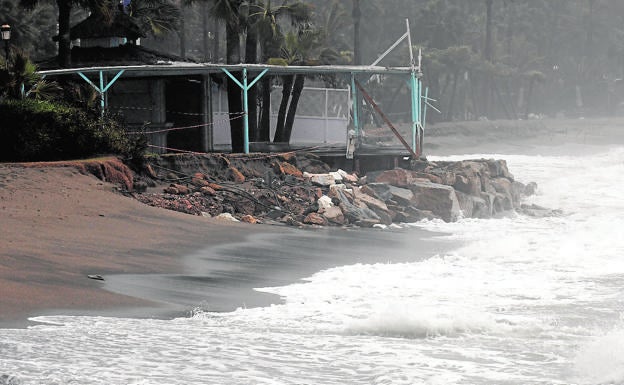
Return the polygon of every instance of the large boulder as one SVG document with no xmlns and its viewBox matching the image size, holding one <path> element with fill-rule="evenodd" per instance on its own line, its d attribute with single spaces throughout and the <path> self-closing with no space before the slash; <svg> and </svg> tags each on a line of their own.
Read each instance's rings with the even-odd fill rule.
<svg viewBox="0 0 624 385">
<path fill-rule="evenodd" d="M 410 190 L 414 193 L 414 199 L 417 209 L 431 211 L 435 215 L 448 222 L 457 220 L 460 216 L 460 206 L 454 189 L 450 186 L 432 183 L 428 182 L 415 182 L 409 186 Z"/>
<path fill-rule="evenodd" d="M 404 205 L 408 205 L 412 203 L 414 198 L 414 193 L 410 190 L 405 188 L 395 187 L 395 186 L 382 183 L 369 183 L 362 191 L 364 192 L 373 191 L 378 198 L 379 199 L 385 201 L 383 202 L 392 201 Z"/>
<path fill-rule="evenodd" d="M 396 169 L 383 171 L 371 172 L 366 175 L 366 179 L 368 183 L 382 183 L 398 187 L 406 187 L 415 182 L 429 181 L 429 179 L 420 177 L 422 173 L 414 171 L 397 168 Z"/>
<path fill-rule="evenodd" d="M 338 198 L 340 202 L 338 205 L 342 211 L 345 217 L 350 223 L 357 224 L 365 224 L 365 228 L 370 224 L 376 224 L 381 223 L 381 218 L 372 210 L 365 205 L 361 207 L 352 203 L 347 197 L 344 191 L 340 190 L 337 190 Z"/>
</svg>

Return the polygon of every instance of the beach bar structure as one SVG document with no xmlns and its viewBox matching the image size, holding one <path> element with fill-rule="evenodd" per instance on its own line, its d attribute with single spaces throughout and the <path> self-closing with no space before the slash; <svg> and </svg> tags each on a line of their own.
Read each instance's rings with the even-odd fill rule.
<svg viewBox="0 0 624 385">
<path fill-rule="evenodd" d="M 202 119 L 197 125 L 201 133 L 200 145 L 197 149 L 203 152 L 214 152 L 213 133 L 212 88 L 213 77 L 224 74 L 231 79 L 240 87 L 243 101 L 243 109 L 240 113 L 244 123 L 244 153 L 250 153 L 249 128 L 249 90 L 256 85 L 261 78 L 268 75 L 274 76 L 303 74 L 307 76 L 330 75 L 347 77 L 350 84 L 350 95 L 352 128 L 350 137 L 345 131 L 345 155 L 350 144 L 349 140 L 355 143 L 362 132 L 360 95 L 369 103 L 375 103 L 366 91 L 366 81 L 376 75 L 401 75 L 409 85 L 410 90 L 412 127 L 411 138 L 401 140 L 405 150 L 413 157 L 419 157 L 422 153 L 425 97 L 423 91 L 419 67 L 339 66 L 282 66 L 255 64 L 245 64 L 231 65 L 179 62 L 171 62 L 166 64 L 88 67 L 46 70 L 39 73 L 49 78 L 61 76 L 75 76 L 85 80 L 99 95 L 102 112 L 107 109 L 124 108 L 131 98 L 134 103 L 141 99 L 145 100 L 145 105 L 131 108 L 150 110 L 152 112 L 141 117 L 143 122 L 149 122 L 150 139 L 155 147 L 167 148 L 165 137 L 168 131 L 167 99 L 183 99 L 187 101 L 192 97 L 199 107 L 194 113 Z M 167 95 L 166 84 L 175 84 L 177 80 L 178 85 L 185 81 L 194 83 L 201 92 L 187 93 L 183 87 L 177 87 L 177 94 L 171 93 Z M 125 91 L 116 92 L 115 86 Z M 392 124 L 387 118 L 386 124 Z"/>
</svg>

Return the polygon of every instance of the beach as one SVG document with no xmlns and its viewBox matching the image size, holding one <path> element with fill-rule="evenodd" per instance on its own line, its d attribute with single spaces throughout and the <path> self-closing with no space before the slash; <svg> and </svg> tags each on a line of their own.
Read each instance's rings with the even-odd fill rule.
<svg viewBox="0 0 624 385">
<path fill-rule="evenodd" d="M 396 262 L 433 255 L 442 246 L 440 242 L 429 242 L 416 256 L 401 246 L 402 233 L 384 234 L 377 230 L 345 229 L 302 230 L 278 226 L 241 224 L 201 217 L 147 206 L 116 191 L 116 186 L 80 172 L 71 164 L 61 162 L 42 165 L 28 164 L 0 164 L 0 256 L 0 327 L 27 327 L 29 317 L 48 314 L 69 314 L 168 318 L 187 315 L 196 307 L 204 307 L 214 311 L 228 311 L 243 306 L 258 306 L 278 302 L 280 297 L 254 292 L 254 288 L 295 282 L 321 269 L 348 264 L 378 262 L 380 248 L 394 251 L 385 259 Z M 429 233 L 413 230 L 411 236 L 431 237 Z M 89 279 L 87 275 L 102 275 L 105 281 Z"/>
<path fill-rule="evenodd" d="M 89 314 L 138 317 L 171 317 L 188 314 L 192 309 L 204 307 L 214 311 L 229 311 L 241 306 L 260 306 L 280 301 L 278 297 L 257 292 L 254 288 L 292 283 L 323 269 L 357 263 L 389 262 L 398 262 L 426 258 L 451 247 L 435 239 L 430 232 L 409 229 L 410 242 L 423 245 L 416 252 L 401 246 L 405 239 L 405 230 L 387 231 L 339 228 L 304 230 L 279 226 L 240 224 L 150 207 L 120 193 L 116 186 L 80 172 L 74 161 L 42 164 L 0 164 L 0 293 L 0 327 L 25 327 L 29 317 L 46 314 Z M 621 119 L 600 120 L 472 122 L 435 126 L 427 132 L 428 153 L 444 155 L 465 153 L 532 154 L 574 152 L 574 146 L 582 146 L 583 151 L 622 142 Z M 87 275 L 102 275 L 105 281 L 89 279 Z"/>
<path fill-rule="evenodd" d="M 624 277 L 621 198 L 624 151 L 620 120 L 527 122 L 524 131 L 520 122 L 487 122 L 429 131 L 430 161 L 436 163 L 478 158 L 504 158 L 518 181 L 538 183 L 536 194 L 526 198 L 526 203 L 554 209 L 551 215 L 533 216 L 512 212 L 496 218 L 461 218 L 455 222 L 429 220 L 387 228 L 305 227 L 232 223 L 149 207 L 118 191 L 116 186 L 79 172 L 75 164 L 4 165 L 0 167 L 2 231 L 0 381 L 19 384 L 189 384 L 343 384 L 595 384 L 623 382 L 622 348 L 624 341 L 622 281 Z M 104 281 L 89 279 L 87 275 L 101 275 Z M 471 130 L 479 140 L 465 134 Z"/>
</svg>

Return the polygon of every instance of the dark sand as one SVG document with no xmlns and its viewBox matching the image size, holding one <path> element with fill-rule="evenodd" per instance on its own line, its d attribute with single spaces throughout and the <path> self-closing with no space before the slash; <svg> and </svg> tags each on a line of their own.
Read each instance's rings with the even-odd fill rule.
<svg viewBox="0 0 624 385">
<path fill-rule="evenodd" d="M 260 306 L 279 301 L 276 297 L 251 290 L 258 287 L 285 285 L 309 276 L 322 269 L 356 263 L 397 262 L 419 260 L 456 246 L 433 238 L 433 234 L 416 229 L 396 230 L 337 229 L 303 230 L 283 227 L 227 223 L 150 207 L 114 192 L 114 186 L 78 172 L 75 168 L 50 165 L 42 167 L 0 164 L 0 327 L 23 327 L 28 325 L 28 317 L 49 314 L 69 314 L 164 318 L 184 315 L 196 307 L 212 311 L 229 311 L 241 306 Z M 601 120 L 475 122 L 459 123 L 431 127 L 425 135 L 426 155 L 495 153 L 500 154 L 574 154 L 577 149 L 584 151 L 624 142 L 624 119 Z M 87 279 L 88 274 L 101 274 L 105 281 Z"/>
<path fill-rule="evenodd" d="M 258 306 L 280 301 L 277 297 L 257 292 L 252 288 L 290 284 L 326 268 L 361 262 L 407 261 L 432 255 L 444 242 L 423 241 L 432 234 L 416 229 L 398 231 L 329 229 L 307 230 L 265 225 L 234 224 L 150 207 L 114 191 L 114 186 L 89 175 L 82 175 L 75 168 L 52 165 L 37 167 L 3 164 L 0 171 L 0 327 L 25 327 L 29 317 L 50 314 L 69 314 L 164 318 L 184 315 L 197 306 L 212 311 L 227 311 L 242 306 Z M 92 280 L 86 277 L 95 274 L 103 275 L 105 281 Z"/>
</svg>

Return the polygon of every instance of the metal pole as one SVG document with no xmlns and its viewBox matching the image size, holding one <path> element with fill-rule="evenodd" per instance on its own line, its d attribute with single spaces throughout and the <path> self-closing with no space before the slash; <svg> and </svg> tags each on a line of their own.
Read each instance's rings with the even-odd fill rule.
<svg viewBox="0 0 624 385">
<path fill-rule="evenodd" d="M 359 117 L 359 107 L 357 102 L 358 100 L 358 95 L 356 86 L 355 75 L 354 73 L 351 73 L 351 80 L 352 98 L 353 118 L 354 130 L 357 137 L 359 137 L 360 126 Z"/>
<path fill-rule="evenodd" d="M 104 93 L 104 78 L 103 71 L 99 70 L 100 85 L 99 89 L 100 97 L 101 111 L 101 115 L 104 115 L 105 106 Z"/>
<path fill-rule="evenodd" d="M 412 122 L 412 151 L 417 152 L 417 136 L 419 118 L 418 109 L 418 104 L 420 101 L 418 97 L 418 83 L 415 72 L 413 70 L 410 75 L 411 95 L 411 100 Z"/>
<path fill-rule="evenodd" d="M 243 68 L 243 104 L 244 114 L 243 118 L 244 126 L 244 153 L 249 155 L 249 119 L 248 96 L 248 85 L 247 72 L 247 68 Z"/>
</svg>

